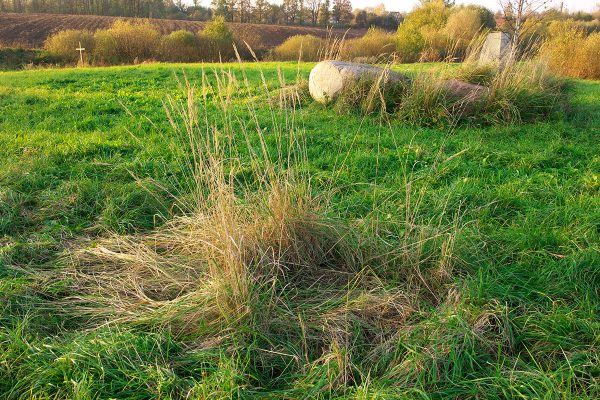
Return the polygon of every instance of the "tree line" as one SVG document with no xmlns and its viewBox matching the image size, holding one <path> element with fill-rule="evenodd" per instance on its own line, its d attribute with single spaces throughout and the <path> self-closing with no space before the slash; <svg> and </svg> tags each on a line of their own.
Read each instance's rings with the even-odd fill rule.
<svg viewBox="0 0 600 400">
<path fill-rule="evenodd" d="M 31 13 L 48 13 L 113 16 L 125 17 L 209 20 L 216 16 L 221 16 L 228 22 L 293 25 L 354 27 L 365 28 L 373 26 L 395 31 L 402 19 L 400 13 L 388 12 L 382 4 L 376 7 L 353 10 L 350 0 L 285 0 L 280 4 L 270 2 L 266 0 L 212 0 L 211 7 L 202 6 L 199 0 L 194 0 L 192 4 L 187 4 L 180 0 L 8 0 L 0 0 L 0 12 Z"/>
</svg>

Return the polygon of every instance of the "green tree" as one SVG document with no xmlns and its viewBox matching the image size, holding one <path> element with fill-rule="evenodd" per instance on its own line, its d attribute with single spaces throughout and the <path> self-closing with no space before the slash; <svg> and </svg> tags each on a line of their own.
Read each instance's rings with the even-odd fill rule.
<svg viewBox="0 0 600 400">
<path fill-rule="evenodd" d="M 235 53 L 233 48 L 234 44 L 234 36 L 230 29 L 226 25 L 224 17 L 218 16 L 208 23 L 200 34 L 200 38 L 204 43 L 207 55 L 205 60 L 209 61 L 228 60 L 234 57 Z"/>
</svg>

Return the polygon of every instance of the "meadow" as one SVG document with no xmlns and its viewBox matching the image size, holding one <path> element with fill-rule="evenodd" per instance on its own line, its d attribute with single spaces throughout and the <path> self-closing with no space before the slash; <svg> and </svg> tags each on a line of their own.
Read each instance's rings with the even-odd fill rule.
<svg viewBox="0 0 600 400">
<path fill-rule="evenodd" d="M 0 73 L 0 398 L 346 398 L 490 398 L 595 399 L 600 394 L 600 82 L 572 80 L 568 112 L 530 123 L 422 127 L 377 114 L 365 116 L 321 106 L 300 95 L 290 101 L 279 88 L 307 78 L 312 63 L 253 63 L 245 64 L 154 64 L 123 67 L 30 70 Z M 284 168 L 297 168 L 310 182 L 310 195 L 323 204 L 323 216 L 346 240 L 359 268 L 347 280 L 302 270 L 279 289 L 268 292 L 261 283 L 249 312 L 229 320 L 221 302 L 211 314 L 180 320 L 157 314 L 139 319 L 160 295 L 146 294 L 145 304 L 128 303 L 124 287 L 115 289 L 114 301 L 98 312 L 101 299 L 88 296 L 75 273 L 79 250 L 97 247 L 114 236 L 160 241 L 153 233 L 186 215 L 185 201 L 194 191 L 180 138 L 170 122 L 164 106 L 187 100 L 186 80 L 196 85 L 200 120 L 210 121 L 238 138 L 225 155 L 242 159 L 234 179 L 251 181 L 256 167 L 252 149 L 267 148 L 271 155 L 279 153 L 288 128 L 300 132 L 301 161 L 280 155 Z M 438 68 L 439 64 L 394 65 L 409 75 L 420 69 Z M 118 271 L 107 269 L 106 285 L 118 287 Z M 224 87 L 218 93 L 202 91 L 203 79 Z M 358 249 L 377 236 L 368 258 Z M 233 78 L 245 88 L 238 92 L 222 83 Z M 381 262 L 380 247 L 394 254 Z M 136 239 L 120 248 L 137 248 Z M 158 266 L 172 262 L 156 257 Z M 320 239 L 304 245 L 318 247 Z M 258 125 L 261 135 L 250 132 Z"/>
</svg>

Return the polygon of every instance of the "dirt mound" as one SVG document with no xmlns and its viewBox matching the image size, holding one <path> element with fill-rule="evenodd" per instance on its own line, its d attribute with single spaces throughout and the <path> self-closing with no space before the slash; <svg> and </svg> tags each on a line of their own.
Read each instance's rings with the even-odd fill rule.
<svg viewBox="0 0 600 400">
<path fill-rule="evenodd" d="M 5 46 L 29 48 L 40 48 L 48 36 L 58 31 L 68 29 L 84 29 L 92 31 L 107 28 L 117 19 L 140 20 L 136 18 L 125 18 L 102 16 L 47 14 L 30 14 L 0 13 L 0 44 Z M 283 43 L 289 36 L 310 34 L 320 37 L 327 37 L 329 33 L 327 29 L 312 27 L 290 26 L 256 24 L 228 23 L 230 28 L 238 38 L 245 40 L 250 37 L 254 48 L 258 42 L 263 48 L 271 48 Z M 183 29 L 196 32 L 202 29 L 207 22 L 199 21 L 156 19 L 149 19 L 163 35 L 173 31 Z M 335 29 L 331 32 L 336 36 L 344 35 L 349 38 L 362 36 L 366 30 L 353 29 L 348 31 L 340 29 Z"/>
</svg>

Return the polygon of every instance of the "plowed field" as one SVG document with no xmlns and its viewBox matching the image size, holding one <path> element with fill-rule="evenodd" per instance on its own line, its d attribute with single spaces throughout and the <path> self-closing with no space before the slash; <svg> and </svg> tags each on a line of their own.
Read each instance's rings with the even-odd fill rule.
<svg viewBox="0 0 600 400">
<path fill-rule="evenodd" d="M 119 17 L 46 14 L 28 14 L 0 13 L 0 44 L 13 47 L 36 48 L 41 47 L 48 36 L 57 31 L 68 29 L 84 29 L 92 31 L 109 27 Z M 253 24 L 229 23 L 230 28 L 236 36 L 251 41 L 253 45 L 260 43 L 262 47 L 268 48 L 277 46 L 291 36 L 301 34 L 310 34 L 325 38 L 329 33 L 328 29 L 309 27 Z M 167 34 L 173 31 L 183 29 L 195 32 L 201 30 L 207 22 L 195 21 L 156 19 L 150 19 L 151 23 L 163 34 Z M 333 35 L 345 35 L 351 37 L 361 36 L 365 30 L 353 30 L 347 31 L 338 29 L 332 31 Z M 136 20 L 136 18 L 120 18 L 130 20 Z"/>
</svg>

